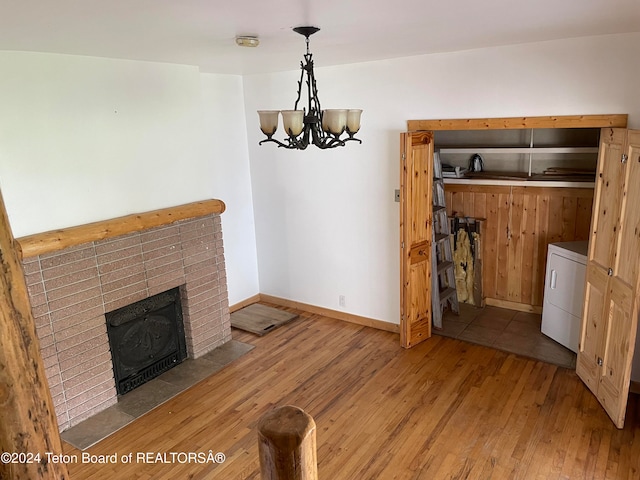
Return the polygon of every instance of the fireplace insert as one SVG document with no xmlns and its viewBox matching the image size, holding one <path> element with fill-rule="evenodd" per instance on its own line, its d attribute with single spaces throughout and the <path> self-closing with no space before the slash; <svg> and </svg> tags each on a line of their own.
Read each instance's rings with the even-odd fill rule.
<svg viewBox="0 0 640 480">
<path fill-rule="evenodd" d="M 114 375 L 118 394 L 122 395 L 177 365 L 186 358 L 186 348 L 179 289 L 178 287 L 110 312 L 106 313 L 107 329 L 112 356 Z"/>
</svg>

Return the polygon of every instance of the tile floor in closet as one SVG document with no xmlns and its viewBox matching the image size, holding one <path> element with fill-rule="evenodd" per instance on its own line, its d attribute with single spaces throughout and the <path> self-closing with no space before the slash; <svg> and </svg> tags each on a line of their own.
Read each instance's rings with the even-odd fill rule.
<svg viewBox="0 0 640 480">
<path fill-rule="evenodd" d="M 575 370 L 576 354 L 548 337 L 541 332 L 541 315 L 532 313 L 522 312 L 491 306 L 480 308 L 463 303 L 460 306 L 460 314 L 456 315 L 450 312 L 445 312 L 443 319 L 443 326 L 441 330 L 434 329 L 435 334 L 454 338 L 533 358 Z"/>
</svg>

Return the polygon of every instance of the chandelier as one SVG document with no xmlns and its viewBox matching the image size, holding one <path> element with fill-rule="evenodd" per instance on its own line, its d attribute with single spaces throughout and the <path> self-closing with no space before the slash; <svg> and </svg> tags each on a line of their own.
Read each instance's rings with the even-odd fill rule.
<svg viewBox="0 0 640 480">
<path fill-rule="evenodd" d="M 275 143 L 281 148 L 304 150 L 311 144 L 322 149 L 333 148 L 344 145 L 349 141 L 363 142 L 353 136 L 360 130 L 360 120 L 362 109 L 330 109 L 322 110 L 320 105 L 313 68 L 312 55 L 309 50 L 309 36 L 320 30 L 318 27 L 305 26 L 293 28 L 293 31 L 304 36 L 306 40 L 306 53 L 301 64 L 301 75 L 298 84 L 297 98 L 293 110 L 259 110 L 260 128 L 267 138 L 259 142 L 259 145 L 270 142 Z M 283 142 L 272 138 L 277 129 L 280 115 L 282 117 L 283 125 L 286 136 Z M 308 104 L 306 109 L 299 110 L 298 105 L 302 96 L 303 82 L 306 85 Z M 305 73 L 307 78 L 304 82 Z"/>
</svg>

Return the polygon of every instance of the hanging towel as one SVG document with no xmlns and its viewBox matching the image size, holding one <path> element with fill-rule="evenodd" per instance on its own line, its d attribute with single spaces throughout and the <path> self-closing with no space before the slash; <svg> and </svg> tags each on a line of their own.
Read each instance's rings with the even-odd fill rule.
<svg viewBox="0 0 640 480">
<path fill-rule="evenodd" d="M 474 263 L 469 235 L 464 229 L 459 229 L 456 236 L 455 248 L 453 258 L 454 259 L 457 296 L 459 301 L 468 303 L 474 305 L 473 284 L 474 286 Z"/>
</svg>

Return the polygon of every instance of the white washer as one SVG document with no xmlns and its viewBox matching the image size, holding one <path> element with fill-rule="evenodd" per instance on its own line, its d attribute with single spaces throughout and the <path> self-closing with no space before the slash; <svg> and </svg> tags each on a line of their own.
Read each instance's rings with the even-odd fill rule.
<svg viewBox="0 0 640 480">
<path fill-rule="evenodd" d="M 588 241 L 576 241 L 550 244 L 548 248 L 541 332 L 568 348 L 577 353 L 580 333 L 581 319 L 584 300 Z"/>
</svg>

